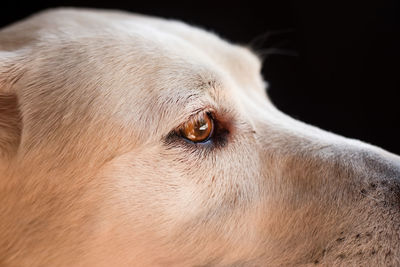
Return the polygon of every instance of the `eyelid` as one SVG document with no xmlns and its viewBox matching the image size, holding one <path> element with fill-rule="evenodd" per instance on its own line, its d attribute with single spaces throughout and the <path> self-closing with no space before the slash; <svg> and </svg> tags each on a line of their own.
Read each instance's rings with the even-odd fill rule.
<svg viewBox="0 0 400 267">
<path fill-rule="evenodd" d="M 212 114 L 215 114 L 215 110 L 214 109 L 210 107 L 205 107 L 207 108 L 203 108 L 195 110 L 187 117 L 185 121 L 180 124 L 176 127 L 173 129 L 177 130 L 181 129 L 185 124 L 192 120 L 195 120 L 201 117 L 201 115 L 205 114 L 209 114 L 212 120 L 213 118 L 213 121 L 215 116 Z"/>
</svg>

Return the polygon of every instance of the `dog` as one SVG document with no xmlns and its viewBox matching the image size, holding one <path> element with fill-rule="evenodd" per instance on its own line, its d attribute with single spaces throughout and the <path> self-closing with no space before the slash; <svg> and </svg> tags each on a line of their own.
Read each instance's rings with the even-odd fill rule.
<svg viewBox="0 0 400 267">
<path fill-rule="evenodd" d="M 336 135 L 295 120 L 277 110 L 266 96 L 266 84 L 260 75 L 261 61 L 249 48 L 232 44 L 211 33 L 178 21 L 116 11 L 63 8 L 44 11 L 0 30 L 0 266 L 315 266 L 399 266 L 400 260 L 400 157 L 368 144 Z"/>
</svg>

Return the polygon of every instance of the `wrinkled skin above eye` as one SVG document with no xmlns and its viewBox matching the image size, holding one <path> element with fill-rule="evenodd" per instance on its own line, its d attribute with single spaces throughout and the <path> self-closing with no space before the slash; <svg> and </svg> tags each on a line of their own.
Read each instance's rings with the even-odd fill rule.
<svg viewBox="0 0 400 267">
<path fill-rule="evenodd" d="M 209 114 L 204 113 L 199 116 L 192 119 L 181 127 L 180 131 L 181 135 L 185 138 L 195 143 L 208 141 L 207 140 L 211 137 L 213 133 L 214 123 L 212 119 Z"/>
</svg>

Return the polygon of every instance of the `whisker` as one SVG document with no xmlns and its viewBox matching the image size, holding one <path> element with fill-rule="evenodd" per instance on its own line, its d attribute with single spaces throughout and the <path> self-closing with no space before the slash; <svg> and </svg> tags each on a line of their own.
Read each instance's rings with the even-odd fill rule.
<svg viewBox="0 0 400 267">
<path fill-rule="evenodd" d="M 282 35 L 294 32 L 294 29 L 281 29 L 283 30 L 268 31 L 263 34 L 258 36 L 251 41 L 247 47 L 248 47 L 259 57 L 262 62 L 268 57 L 272 55 L 286 56 L 297 57 L 299 54 L 295 51 L 291 49 L 286 49 L 282 47 L 289 46 L 291 39 L 286 37 L 282 39 Z"/>
<path fill-rule="evenodd" d="M 273 55 L 291 56 L 295 57 L 299 56 L 298 52 L 293 50 L 276 48 L 269 48 L 259 51 L 257 51 L 257 55 L 263 59 L 263 60 L 267 57 Z"/>
<path fill-rule="evenodd" d="M 272 31 L 268 31 L 264 33 L 259 35 L 254 38 L 249 42 L 248 46 L 255 50 L 256 50 L 262 47 L 268 46 L 267 43 L 267 42 L 271 40 L 271 38 L 277 36 L 281 36 L 281 35 L 294 32 L 294 29 L 289 28 L 289 29 L 276 30 Z"/>
</svg>

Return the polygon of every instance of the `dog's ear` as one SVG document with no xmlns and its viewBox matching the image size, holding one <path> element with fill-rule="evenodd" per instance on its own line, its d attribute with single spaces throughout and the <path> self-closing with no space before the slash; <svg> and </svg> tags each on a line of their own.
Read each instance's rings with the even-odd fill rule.
<svg viewBox="0 0 400 267">
<path fill-rule="evenodd" d="M 21 136 L 21 118 L 19 109 L 16 85 L 18 81 L 23 75 L 23 71 L 19 62 L 18 59 L 17 53 L 6 51 L 0 51 L 0 160 L 11 157 L 17 150 Z"/>
</svg>

